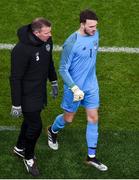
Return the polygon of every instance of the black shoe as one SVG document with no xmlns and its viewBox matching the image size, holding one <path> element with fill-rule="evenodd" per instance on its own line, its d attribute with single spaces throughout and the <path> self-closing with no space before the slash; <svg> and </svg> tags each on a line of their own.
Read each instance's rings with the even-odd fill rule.
<svg viewBox="0 0 139 180">
<path fill-rule="evenodd" d="M 51 126 L 50 126 L 47 131 L 48 133 L 48 144 L 50 148 L 54 150 L 58 150 L 58 146 L 57 137 L 57 133 L 53 133 L 51 129 Z"/>
<path fill-rule="evenodd" d="M 19 157 L 20 157 L 24 158 L 25 156 L 25 150 L 24 149 L 20 149 L 15 146 L 13 149 L 13 153 L 17 155 Z"/>
<path fill-rule="evenodd" d="M 91 158 L 88 156 L 85 162 L 87 164 L 95 167 L 101 171 L 107 171 L 108 169 L 108 167 L 100 162 L 98 159 L 95 158 L 97 157 Z"/>
<path fill-rule="evenodd" d="M 39 176 L 40 172 L 39 174 L 39 171 L 37 167 L 36 160 L 35 159 L 31 159 L 29 160 L 23 159 L 25 166 L 28 172 L 33 176 Z"/>
</svg>

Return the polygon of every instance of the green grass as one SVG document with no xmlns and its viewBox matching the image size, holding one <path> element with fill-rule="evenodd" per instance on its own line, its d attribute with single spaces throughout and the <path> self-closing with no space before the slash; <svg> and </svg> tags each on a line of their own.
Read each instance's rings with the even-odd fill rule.
<svg viewBox="0 0 139 180">
<path fill-rule="evenodd" d="M 109 169 L 107 172 L 101 172 L 94 168 L 83 164 L 86 157 L 86 144 L 84 135 L 85 133 L 85 128 L 78 128 L 72 125 L 63 130 L 59 135 L 59 139 L 60 147 L 58 151 L 54 151 L 50 150 L 46 144 L 46 137 L 43 131 L 36 148 L 36 155 L 38 159 L 38 164 L 41 175 L 37 178 L 46 178 L 50 179 L 55 178 L 61 179 L 62 178 L 71 179 L 69 178 L 80 179 L 117 179 L 115 178 L 122 179 L 134 179 L 138 178 L 138 167 L 137 165 L 139 162 L 138 158 L 139 140 L 138 141 L 139 132 L 135 131 L 114 131 L 110 130 L 104 131 L 100 131 L 100 137 L 98 149 L 98 155 L 101 159 L 104 162 L 108 165 Z M 22 160 L 14 156 L 11 151 L 15 141 L 18 132 L 0 132 L 1 142 L 0 140 L 1 152 L 2 156 L 0 156 L 0 170 L 1 168 L 0 178 L 8 178 L 12 179 L 17 178 L 33 178 L 28 174 L 27 174 Z"/>
<path fill-rule="evenodd" d="M 139 89 L 138 91 L 139 83 L 139 73 L 138 69 L 139 63 L 139 56 L 135 54 L 127 55 L 128 54 L 123 54 L 117 53 L 119 54 L 100 54 L 98 60 L 97 69 L 99 82 L 100 86 L 101 104 L 100 114 L 102 114 L 103 118 L 102 117 L 101 124 L 102 122 L 104 128 L 108 129 L 112 128 L 116 130 L 117 129 L 121 130 L 125 129 L 138 129 L 139 125 L 138 117 L 139 115 L 139 95 L 138 97 Z"/>
<path fill-rule="evenodd" d="M 90 1 L 88 0 L 84 1 L 76 0 L 72 1 L 72 0 L 68 1 L 58 0 L 57 1 L 53 0 L 39 0 L 41 1 L 33 0 L 21 0 L 19 3 L 19 0 L 10 0 L 12 1 L 4 0 L 6 1 L 1 0 L 0 3 L 1 10 L 0 11 L 0 32 L 1 42 L 6 43 L 15 43 L 17 39 L 16 34 L 17 29 L 22 25 L 30 23 L 34 18 L 38 17 L 43 16 L 51 20 L 53 25 L 53 36 L 55 44 L 62 44 L 65 38 L 67 37 L 73 32 L 78 29 L 79 25 L 79 15 L 80 11 L 86 8 L 94 9 L 98 15 L 99 19 L 99 26 L 101 38 L 100 39 L 100 46 L 120 46 L 139 47 L 139 41 L 136 39 L 139 39 L 138 26 L 139 28 L 139 0 L 133 0 L 135 1 L 129 0 L 97 0 Z"/>
<path fill-rule="evenodd" d="M 86 158 L 87 150 L 85 138 L 86 118 L 84 109 L 80 108 L 73 123 L 62 131 L 59 136 L 60 149 L 56 152 L 51 151 L 46 144 L 47 138 L 43 129 L 43 132 L 37 144 L 36 153 L 41 174 L 40 178 L 97 178 L 101 179 L 116 178 L 138 178 L 138 157 L 139 142 L 138 138 L 139 132 L 139 123 L 138 119 L 139 115 L 139 98 L 138 94 L 139 80 L 139 73 L 138 69 L 139 65 L 139 58 L 137 54 L 105 53 L 98 53 L 97 73 L 100 87 L 101 106 L 99 111 L 100 117 L 99 132 L 100 132 L 97 155 L 101 160 L 107 164 L 109 168 L 108 172 L 100 172 L 94 168 L 84 165 L 84 159 Z M 18 135 L 18 131 L 5 131 L 0 133 L 0 145 L 1 149 L 0 162 L 0 178 L 33 178 L 27 174 L 22 161 L 11 155 L 11 150 L 15 144 Z M 9 71 L 10 67 L 9 62 L 9 51 L 5 51 L 1 51 L 0 72 L 1 79 L 0 84 L 1 88 L 0 101 L 0 113 L 1 125 L 14 126 L 19 129 L 22 121 L 20 118 L 16 119 L 11 118 L 9 114 L 11 105 L 9 83 Z M 61 78 L 59 76 L 59 98 L 53 100 L 50 95 L 48 96 L 49 103 L 47 108 L 42 112 L 43 126 L 44 129 L 50 124 L 52 123 L 57 114 L 63 113 L 60 107 L 63 91 Z M 54 53 L 55 64 L 57 69 L 59 64 L 59 53 Z M 51 90 L 51 86 L 48 86 L 49 94 Z M 17 168 L 12 168 L 15 163 Z"/>
<path fill-rule="evenodd" d="M 139 123 L 138 119 L 139 115 L 139 54 L 109 53 L 98 53 L 97 74 L 99 82 L 100 90 L 99 131 L 100 132 L 97 155 L 102 161 L 108 165 L 109 169 L 107 172 L 100 172 L 95 168 L 84 165 L 84 159 L 86 158 L 87 150 L 85 138 L 86 118 L 84 109 L 80 108 L 72 124 L 64 129 L 59 135 L 60 149 L 56 152 L 51 151 L 48 147 L 46 143 L 47 138 L 43 130 L 42 134 L 36 146 L 36 154 L 41 175 L 39 178 L 57 178 L 108 179 L 120 178 L 123 179 L 138 178 L 138 166 L 139 162 L 138 158 L 139 140 Z M 139 0 L 112 0 L 104 0 L 84 1 L 76 0 L 72 1 L 54 0 L 39 1 L 35 0 L 16 0 L 6 1 L 0 0 L 0 36 L 1 38 L 0 43 L 16 43 L 17 39 L 16 34 L 17 29 L 21 26 L 29 23 L 36 17 L 44 16 L 52 21 L 53 36 L 54 44 L 62 44 L 67 36 L 79 28 L 79 11 L 86 8 L 94 9 L 98 15 L 99 19 L 99 23 L 98 27 L 100 32 L 100 46 L 120 46 L 139 47 L 139 35 L 138 31 L 139 23 Z M 0 131 L 0 178 L 33 178 L 26 172 L 22 161 L 12 155 L 11 150 L 15 144 L 19 131 Z M 0 50 L 0 126 L 15 126 L 18 130 L 22 122 L 22 118 L 14 119 L 10 116 L 11 101 L 9 84 L 10 64 L 10 50 Z M 59 76 L 59 97 L 54 101 L 50 95 L 51 87 L 48 83 L 48 107 L 42 112 L 43 128 L 51 124 L 56 116 L 62 112 L 60 106 L 63 91 L 61 78 Z M 60 52 L 54 53 L 56 69 L 58 69 Z"/>
</svg>

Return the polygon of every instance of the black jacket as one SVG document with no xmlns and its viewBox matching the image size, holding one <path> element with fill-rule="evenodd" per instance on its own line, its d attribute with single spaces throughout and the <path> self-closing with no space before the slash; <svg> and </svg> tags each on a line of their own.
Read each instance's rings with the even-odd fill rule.
<svg viewBox="0 0 139 180">
<path fill-rule="evenodd" d="M 22 106 L 22 110 L 26 112 L 31 112 L 39 110 L 43 108 L 44 104 L 47 104 L 46 85 L 47 80 L 49 77 L 49 81 L 52 81 L 57 80 L 57 77 L 52 57 L 52 49 L 53 45 L 52 40 L 50 37 L 46 43 L 42 41 L 31 32 L 31 30 L 30 25 L 27 25 L 20 28 L 17 33 L 19 40 L 19 41 L 13 49 L 11 53 L 11 70 L 10 81 L 11 89 L 12 105 L 17 106 Z"/>
</svg>

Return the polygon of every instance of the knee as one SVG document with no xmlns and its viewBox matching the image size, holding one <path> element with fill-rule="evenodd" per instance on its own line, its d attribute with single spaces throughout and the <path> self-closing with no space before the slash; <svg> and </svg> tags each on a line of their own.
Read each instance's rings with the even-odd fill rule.
<svg viewBox="0 0 139 180">
<path fill-rule="evenodd" d="M 95 115 L 88 116 L 88 122 L 97 123 L 98 123 L 98 115 L 95 114 Z"/>
<path fill-rule="evenodd" d="M 42 122 L 41 118 L 37 118 L 39 119 L 35 122 L 35 120 L 33 124 L 32 122 L 32 130 L 37 131 L 35 132 L 40 131 L 42 130 Z"/>
<path fill-rule="evenodd" d="M 64 114 L 63 119 L 64 117 L 64 121 L 68 123 L 72 123 L 74 116 L 74 114 L 70 113 L 66 114 Z"/>
<path fill-rule="evenodd" d="M 72 123 L 73 119 L 71 118 L 67 118 L 63 120 L 67 123 Z"/>
<path fill-rule="evenodd" d="M 41 133 L 42 129 L 42 123 L 43 122 L 39 121 L 36 123 L 32 123 L 30 127 L 29 125 L 26 133 L 26 136 L 30 139 L 34 139 L 35 137 L 35 139 L 39 137 Z"/>
</svg>

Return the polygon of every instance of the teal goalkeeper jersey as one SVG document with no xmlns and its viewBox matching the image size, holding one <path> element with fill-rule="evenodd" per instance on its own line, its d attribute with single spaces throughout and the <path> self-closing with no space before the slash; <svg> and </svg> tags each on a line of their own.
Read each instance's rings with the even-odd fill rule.
<svg viewBox="0 0 139 180">
<path fill-rule="evenodd" d="M 98 89 L 98 84 L 96 74 L 96 57 L 98 48 L 98 44 L 99 38 L 98 31 L 96 31 L 94 35 L 91 36 L 87 35 L 82 35 L 78 32 L 75 32 L 68 37 L 63 46 L 63 49 L 61 57 L 60 66 L 59 70 L 60 74 L 61 75 L 65 85 L 69 88 L 75 84 L 83 91 L 94 90 L 94 91 Z"/>
</svg>

